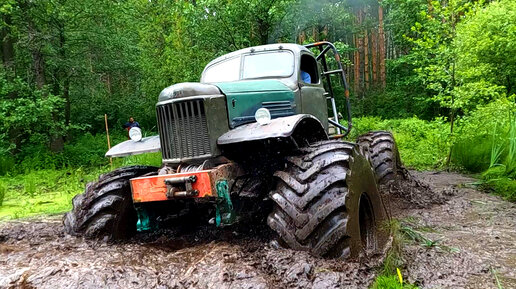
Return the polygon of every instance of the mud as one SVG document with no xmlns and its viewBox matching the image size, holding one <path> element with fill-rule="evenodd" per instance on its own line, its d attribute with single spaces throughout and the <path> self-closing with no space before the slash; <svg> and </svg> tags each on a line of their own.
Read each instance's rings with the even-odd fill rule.
<svg viewBox="0 0 516 289">
<path fill-rule="evenodd" d="M 408 279 L 424 288 L 497 288 L 495 274 L 504 288 L 516 288 L 516 204 L 507 202 L 497 197 L 474 190 L 472 185 L 476 180 L 455 173 L 433 172 L 413 173 L 420 181 L 428 183 L 435 192 L 439 192 L 447 198 L 442 204 L 423 208 L 413 207 L 395 211 L 395 218 L 408 218 L 428 238 L 438 242 L 436 247 L 427 248 L 417 243 L 408 244 L 404 249 L 404 254 L 407 265 L 404 272 Z"/>
<path fill-rule="evenodd" d="M 240 232 L 232 230 L 213 230 L 205 228 L 197 232 L 182 232 L 182 237 L 173 237 L 175 231 L 157 232 L 151 235 L 140 235 L 123 243 L 109 244 L 102 241 L 92 242 L 64 235 L 60 217 L 43 220 L 24 222 L 11 222 L 2 224 L 0 230 L 0 288 L 205 288 L 335 288 L 339 286 L 364 287 L 372 281 L 375 275 L 374 267 L 378 265 L 370 260 L 366 263 L 355 262 L 345 263 L 333 260 L 323 260 L 306 254 L 272 246 L 266 228 L 258 228 L 252 232 Z"/>
<path fill-rule="evenodd" d="M 163 231 L 150 234 L 141 234 L 123 243 L 109 244 L 103 241 L 88 241 L 64 234 L 60 216 L 43 219 L 0 223 L 0 288 L 326 288 L 366 288 L 373 281 L 381 266 L 382 256 L 369 259 L 346 262 L 316 258 L 305 253 L 276 247 L 271 240 L 270 232 L 265 226 L 255 225 L 239 228 L 214 229 L 208 226 L 199 230 Z M 516 288 L 516 205 L 463 186 L 475 180 L 457 174 L 424 172 L 412 173 L 424 187 L 425 181 L 431 185 L 419 194 L 426 194 L 418 199 L 408 183 L 408 193 L 395 195 L 400 199 L 388 202 L 395 218 L 407 218 L 430 239 L 439 241 L 437 247 L 428 248 L 413 242 L 406 245 L 404 251 L 406 267 L 401 269 L 405 277 L 425 288 L 496 288 L 494 269 L 504 288 Z M 456 248 L 459 252 L 451 252 L 441 248 Z"/>
</svg>

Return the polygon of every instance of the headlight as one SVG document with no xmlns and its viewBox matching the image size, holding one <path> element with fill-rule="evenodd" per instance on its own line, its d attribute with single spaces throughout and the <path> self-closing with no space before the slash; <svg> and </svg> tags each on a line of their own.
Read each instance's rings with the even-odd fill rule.
<svg viewBox="0 0 516 289">
<path fill-rule="evenodd" d="M 142 134 L 141 129 L 137 127 L 134 127 L 129 130 L 129 137 L 134 141 L 140 141 L 142 138 Z"/>
<path fill-rule="evenodd" d="M 268 109 L 264 108 L 259 108 L 255 113 L 255 118 L 257 122 L 261 125 L 265 125 L 270 123 L 271 121 L 271 115 Z"/>
</svg>

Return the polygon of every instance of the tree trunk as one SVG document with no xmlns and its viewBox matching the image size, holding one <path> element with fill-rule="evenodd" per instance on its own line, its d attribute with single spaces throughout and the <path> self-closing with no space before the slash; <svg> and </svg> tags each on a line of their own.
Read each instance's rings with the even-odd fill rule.
<svg viewBox="0 0 516 289">
<path fill-rule="evenodd" d="M 364 51 L 364 38 L 362 34 L 363 13 L 363 9 L 359 9 L 357 13 L 358 13 L 358 26 L 360 29 L 358 40 L 358 58 L 357 60 L 359 72 L 358 73 L 358 79 L 357 77 L 359 95 L 363 98 L 364 76 L 364 68 L 362 60 L 363 59 Z"/>
<path fill-rule="evenodd" d="M 302 45 L 305 41 L 306 39 L 306 35 L 305 31 L 301 31 L 298 38 L 298 43 Z"/>
<path fill-rule="evenodd" d="M 324 41 L 328 41 L 328 35 L 329 33 L 328 24 L 326 24 L 323 29 L 322 36 L 322 40 Z"/>
<path fill-rule="evenodd" d="M 364 43 L 364 75 L 365 89 L 366 91 L 369 90 L 369 72 L 370 74 L 369 67 L 369 43 L 367 27 L 365 28 Z"/>
<path fill-rule="evenodd" d="M 15 68 L 14 61 L 14 53 L 13 38 L 11 34 L 10 36 L 11 30 L 10 32 L 11 19 L 10 15 L 4 15 L 3 20 L 6 24 L 0 31 L 0 37 L 2 45 L 1 49 L 2 59 L 2 63 L 6 70 L 10 72 L 15 73 L 14 68 Z M 10 75 L 7 76 L 10 77 Z"/>
<path fill-rule="evenodd" d="M 312 37 L 314 42 L 318 42 L 319 40 L 319 30 L 317 25 L 312 27 Z"/>
<path fill-rule="evenodd" d="M 70 72 L 66 71 L 62 67 L 59 77 L 63 79 L 63 85 L 61 97 L 64 99 L 65 103 L 64 111 L 65 117 L 65 124 L 67 127 L 70 123 L 71 111 L 70 97 L 69 95 L 70 83 L 70 76 L 71 78 Z M 60 22 L 59 25 L 59 55 L 62 62 L 65 62 L 67 58 L 65 43 L 66 45 L 65 30 L 64 23 Z"/>
<path fill-rule="evenodd" d="M 28 25 L 28 36 L 29 44 L 31 52 L 32 60 L 32 66 L 36 87 L 41 90 L 45 84 L 45 68 L 43 56 L 41 52 L 41 46 L 35 43 L 35 39 L 37 32 L 32 21 L 29 20 Z"/>
<path fill-rule="evenodd" d="M 379 39 L 378 37 L 379 53 L 380 78 L 381 86 L 384 87 L 386 86 L 386 81 L 385 60 L 385 37 L 383 23 L 383 11 L 382 2 L 383 1 L 379 0 L 378 17 L 379 24 L 378 33 Z"/>
<path fill-rule="evenodd" d="M 372 28 L 371 39 L 371 46 L 372 54 L 371 52 L 372 72 L 372 81 L 374 87 L 377 83 L 377 52 L 378 54 L 377 45 L 377 35 L 376 31 Z"/>
<path fill-rule="evenodd" d="M 358 53 L 358 36 L 355 34 L 353 37 L 353 44 L 355 47 L 355 55 L 353 63 L 354 67 L 353 80 L 353 89 L 354 91 L 357 96 L 359 92 L 358 87 L 360 79 L 360 74 L 359 76 L 360 70 L 360 56 Z"/>
<path fill-rule="evenodd" d="M 42 90 L 46 83 L 45 66 L 45 62 L 43 54 L 41 52 L 41 45 L 35 41 L 38 32 L 35 27 L 33 22 L 30 19 L 28 23 L 28 28 L 29 46 L 31 51 L 33 67 L 33 71 L 35 80 L 36 87 Z M 61 134 L 51 131 L 49 132 L 50 142 L 50 147 L 51 151 L 55 152 L 59 152 L 63 150 L 64 146 L 64 140 Z M 55 110 L 52 114 L 52 118 L 54 123 L 58 123 L 59 119 L 58 114 Z"/>
</svg>

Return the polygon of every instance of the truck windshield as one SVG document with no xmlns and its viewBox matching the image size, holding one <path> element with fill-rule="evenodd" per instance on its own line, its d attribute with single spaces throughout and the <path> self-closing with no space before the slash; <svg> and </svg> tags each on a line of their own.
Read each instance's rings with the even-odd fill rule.
<svg viewBox="0 0 516 289">
<path fill-rule="evenodd" d="M 282 50 L 284 51 L 278 51 L 252 54 L 248 54 L 241 57 L 236 57 L 220 62 L 209 67 L 204 73 L 203 82 L 229 82 L 244 79 L 251 79 L 271 77 L 287 77 L 293 74 L 294 70 L 294 55 L 289 51 Z M 240 65 L 240 61 L 244 61 L 242 65 Z M 242 69 L 242 73 L 240 73 L 240 66 Z"/>
</svg>

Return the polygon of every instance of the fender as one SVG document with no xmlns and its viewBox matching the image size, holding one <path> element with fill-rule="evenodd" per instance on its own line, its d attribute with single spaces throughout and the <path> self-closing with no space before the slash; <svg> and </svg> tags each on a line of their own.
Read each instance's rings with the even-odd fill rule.
<svg viewBox="0 0 516 289">
<path fill-rule="evenodd" d="M 113 147 L 106 153 L 105 157 L 121 157 L 140 154 L 160 151 L 160 139 L 159 134 L 155 136 L 147 137 L 143 138 L 139 141 L 128 140 L 118 144 Z"/>
<path fill-rule="evenodd" d="M 248 124 L 242 125 L 225 133 L 217 139 L 217 145 L 225 145 L 250 141 L 262 140 L 272 138 L 290 137 L 294 134 L 303 134 L 305 133 L 312 138 L 323 139 L 328 139 L 328 137 L 321 122 L 313 116 L 308 114 L 298 114 L 296 115 L 272 119 L 270 123 L 266 125 L 261 125 L 256 122 Z"/>
</svg>

